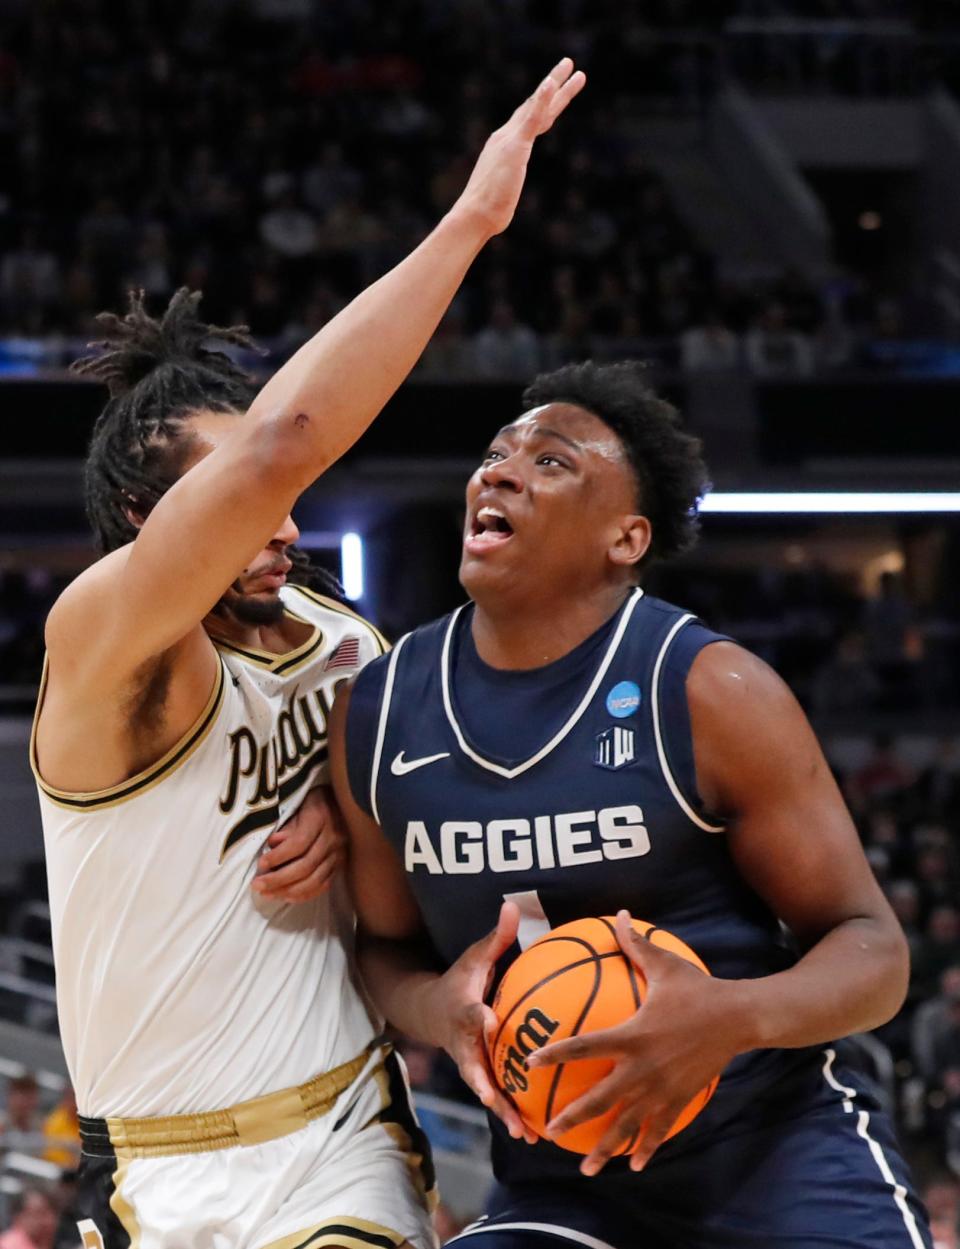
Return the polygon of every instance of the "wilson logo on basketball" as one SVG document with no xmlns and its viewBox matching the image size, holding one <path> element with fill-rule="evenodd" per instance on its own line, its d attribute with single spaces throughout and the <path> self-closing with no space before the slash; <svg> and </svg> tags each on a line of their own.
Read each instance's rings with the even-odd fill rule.
<svg viewBox="0 0 960 1249">
<path fill-rule="evenodd" d="M 500 1074 L 501 1087 L 508 1093 L 526 1092 L 529 1086 L 526 1074 L 528 1069 L 526 1059 L 533 1051 L 545 1045 L 559 1028 L 559 1021 L 551 1018 L 541 1010 L 534 1008 L 526 1013 L 523 1023 L 516 1030 L 513 1044 L 505 1051 L 503 1068 Z"/>
</svg>

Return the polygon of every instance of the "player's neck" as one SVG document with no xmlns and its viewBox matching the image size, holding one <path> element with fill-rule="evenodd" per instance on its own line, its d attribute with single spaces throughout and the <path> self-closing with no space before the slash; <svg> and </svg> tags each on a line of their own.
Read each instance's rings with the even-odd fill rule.
<svg viewBox="0 0 960 1249">
<path fill-rule="evenodd" d="M 627 585 L 608 586 L 589 596 L 565 596 L 560 604 L 554 600 L 528 603 L 521 608 L 514 603 L 476 603 L 472 624 L 472 633 L 478 656 L 493 668 L 522 670 L 544 666 L 567 655 L 594 633 L 619 610 L 634 587 Z"/>
<path fill-rule="evenodd" d="M 313 625 L 285 614 L 276 622 L 256 623 L 245 621 L 229 610 L 221 609 L 208 615 L 204 621 L 204 626 L 213 639 L 228 642 L 237 648 L 260 650 L 273 654 L 282 655 L 305 642 L 314 630 Z"/>
</svg>

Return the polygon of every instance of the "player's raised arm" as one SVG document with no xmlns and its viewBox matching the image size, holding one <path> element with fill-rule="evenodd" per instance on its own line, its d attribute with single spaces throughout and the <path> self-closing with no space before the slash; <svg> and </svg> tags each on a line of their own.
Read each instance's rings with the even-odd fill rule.
<svg viewBox="0 0 960 1249">
<path fill-rule="evenodd" d="M 79 577 L 52 612 L 47 638 L 51 655 L 58 650 L 61 670 L 70 664 L 80 638 L 87 683 L 100 688 L 168 649 L 199 623 L 250 560 L 274 538 L 297 497 L 359 437 L 411 370 L 481 248 L 509 224 L 519 199 L 532 147 L 584 85 L 584 76 L 565 58 L 486 144 L 459 199 L 433 232 L 402 262 L 353 301 L 288 361 L 257 395 L 237 429 L 210 446 L 193 439 L 178 467 L 180 477 L 149 511 L 133 493 L 126 497 L 129 513 L 143 523 L 133 545 L 112 555 L 90 576 Z M 200 387 L 191 409 L 205 408 Z"/>
</svg>

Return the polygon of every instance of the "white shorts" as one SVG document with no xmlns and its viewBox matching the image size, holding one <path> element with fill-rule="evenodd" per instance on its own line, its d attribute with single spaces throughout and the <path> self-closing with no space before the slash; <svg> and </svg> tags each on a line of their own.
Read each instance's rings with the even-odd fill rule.
<svg viewBox="0 0 960 1249">
<path fill-rule="evenodd" d="M 286 1136 L 212 1151 L 129 1158 L 123 1148 L 114 1146 L 105 1120 L 82 1120 L 85 1133 L 80 1178 L 80 1231 L 87 1249 L 332 1249 L 393 1249 L 407 1242 L 416 1249 L 436 1249 L 430 1214 L 435 1199 L 430 1149 L 414 1117 L 402 1064 L 392 1051 L 378 1048 L 358 1078 L 340 1094 L 330 1111 Z"/>
</svg>

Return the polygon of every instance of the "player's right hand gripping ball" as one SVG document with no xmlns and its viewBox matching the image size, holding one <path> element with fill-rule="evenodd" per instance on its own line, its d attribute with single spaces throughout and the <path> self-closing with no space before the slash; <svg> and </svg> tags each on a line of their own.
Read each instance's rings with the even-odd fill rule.
<svg viewBox="0 0 960 1249">
<path fill-rule="evenodd" d="M 490 1063 L 499 1086 L 515 1105 L 526 1124 L 541 1137 L 548 1123 L 613 1069 L 612 1059 L 583 1059 L 555 1066 L 527 1068 L 526 1056 L 549 1042 L 616 1026 L 628 1020 L 642 1005 L 647 993 L 644 977 L 623 954 L 617 941 L 613 917 L 581 919 L 558 927 L 528 947 L 508 969 L 499 986 L 492 1005 L 499 1024 L 489 1043 Z M 617 1115 L 616 1108 L 553 1139 L 555 1144 L 576 1153 L 588 1155 Z M 706 967 L 691 948 L 675 936 L 646 922 L 633 920 L 634 929 L 654 943 L 686 959 L 709 975 Z M 667 1139 L 685 1128 L 709 1102 L 718 1082 L 716 1078 L 691 1100 L 674 1124 Z M 630 1153 L 638 1141 L 627 1141 L 619 1153 Z"/>
</svg>

